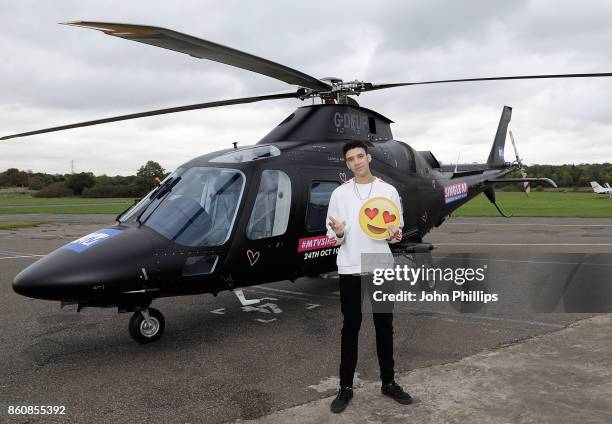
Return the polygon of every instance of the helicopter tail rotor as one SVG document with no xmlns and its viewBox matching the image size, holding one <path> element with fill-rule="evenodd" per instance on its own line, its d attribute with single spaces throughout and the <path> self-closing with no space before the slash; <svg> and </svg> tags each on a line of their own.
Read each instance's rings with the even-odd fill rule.
<svg viewBox="0 0 612 424">
<path fill-rule="evenodd" d="M 509 134 L 515 153 L 516 159 L 517 164 L 519 165 L 519 169 L 522 177 L 523 179 L 527 179 L 527 174 L 521 159 L 520 159 L 512 131 L 510 129 Z M 530 194 L 530 186 L 528 181 L 524 181 L 526 182 L 523 182 L 523 189 L 525 193 L 529 198 Z"/>
</svg>

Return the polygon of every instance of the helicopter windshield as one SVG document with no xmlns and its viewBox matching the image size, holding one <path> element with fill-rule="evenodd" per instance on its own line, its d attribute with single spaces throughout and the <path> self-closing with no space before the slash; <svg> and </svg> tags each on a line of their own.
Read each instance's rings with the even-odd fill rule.
<svg viewBox="0 0 612 424">
<path fill-rule="evenodd" d="M 176 184 L 165 196 L 160 199 L 158 204 L 150 206 L 140 219 L 142 223 L 169 239 L 186 246 L 214 246 L 224 244 L 228 239 L 236 217 L 245 182 L 245 178 L 242 172 L 233 169 L 219 168 L 193 167 L 187 170 L 181 175 L 181 179 Z"/>
<path fill-rule="evenodd" d="M 137 204 L 128 209 L 117 217 L 116 220 L 122 223 L 131 221 L 145 211 L 148 207 L 148 205 L 155 201 L 154 196 L 160 190 L 167 184 L 171 184 L 173 180 L 179 177 L 181 173 L 186 169 L 180 168 L 170 174 L 161 182 L 159 186 L 154 187 L 151 191 L 144 196 L 142 198 Z"/>
</svg>

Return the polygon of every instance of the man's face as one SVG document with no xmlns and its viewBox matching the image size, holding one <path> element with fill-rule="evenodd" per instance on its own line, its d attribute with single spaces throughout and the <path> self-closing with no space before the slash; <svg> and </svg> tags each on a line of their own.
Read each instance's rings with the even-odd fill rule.
<svg viewBox="0 0 612 424">
<path fill-rule="evenodd" d="M 353 173 L 357 177 L 363 177 L 368 175 L 370 171 L 369 168 L 369 164 L 371 160 L 371 155 L 366 153 L 364 149 L 360 147 L 359 147 L 348 150 L 345 155 L 345 159 L 348 167 Z"/>
</svg>

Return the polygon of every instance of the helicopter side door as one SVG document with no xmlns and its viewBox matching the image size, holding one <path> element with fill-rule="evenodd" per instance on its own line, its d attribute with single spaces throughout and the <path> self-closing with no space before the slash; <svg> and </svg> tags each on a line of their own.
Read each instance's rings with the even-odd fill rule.
<svg viewBox="0 0 612 424">
<path fill-rule="evenodd" d="M 303 220 L 299 226 L 298 242 L 296 248 L 296 267 L 302 275 L 314 276 L 326 272 L 337 270 L 336 261 L 338 247 L 333 245 L 327 237 L 326 219 L 329 202 L 332 192 L 339 186 L 348 179 L 348 171 L 330 168 L 306 168 L 300 170 L 301 191 L 302 195 L 300 202 L 305 205 Z"/>
<path fill-rule="evenodd" d="M 292 267 L 292 257 L 287 243 L 291 238 L 291 229 L 289 225 L 292 214 L 295 189 L 289 176 L 286 172 L 280 169 L 265 169 L 261 171 L 259 183 L 245 229 L 245 238 L 246 244 L 241 261 L 245 264 L 244 268 L 233 271 L 249 284 L 286 279 L 295 272 Z"/>
<path fill-rule="evenodd" d="M 403 235 L 405 240 L 414 241 L 420 238 L 420 229 L 421 221 L 419 212 L 421 207 L 419 184 L 420 179 L 416 173 L 414 153 L 411 147 L 402 142 L 394 141 L 384 146 L 382 145 L 376 145 L 371 149 L 379 154 L 377 154 L 372 166 L 373 174 L 394 186 L 401 198 L 404 222 Z"/>
</svg>

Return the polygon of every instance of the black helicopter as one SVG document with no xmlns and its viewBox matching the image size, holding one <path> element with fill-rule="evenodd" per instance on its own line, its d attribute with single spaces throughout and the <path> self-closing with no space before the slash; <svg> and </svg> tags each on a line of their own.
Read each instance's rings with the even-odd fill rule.
<svg viewBox="0 0 612 424">
<path fill-rule="evenodd" d="M 13 289 L 21 295 L 77 305 L 77 312 L 84 307 L 117 307 L 120 312 L 133 312 L 128 331 L 137 342 L 146 343 L 160 338 L 165 326 L 162 314 L 149 306 L 155 298 L 234 290 L 243 305 L 259 301 L 246 300 L 240 288 L 268 282 L 317 275 L 335 270 L 336 248 L 326 237 L 326 211 L 331 192 L 349 179 L 341 147 L 347 140 L 362 140 L 369 146 L 374 174 L 396 187 L 403 202 L 403 241 L 392 248 L 403 253 L 428 252 L 432 247 L 422 239 L 435 226 L 439 226 L 457 208 L 483 192 L 496 206 L 494 184 L 541 181 L 555 185 L 551 180 L 543 178 L 502 178 L 522 165 L 520 159 L 510 162 L 504 159 L 505 140 L 512 109 L 505 106 L 486 163 L 455 168 L 441 165 L 430 151 L 416 151 L 406 144 L 393 139 L 389 119 L 376 112 L 359 106 L 353 97 L 369 91 L 410 85 L 522 79 L 588 77 L 609 77 L 612 73 L 512 76 L 382 84 L 328 78 L 318 79 L 280 64 L 230 48 L 174 31 L 152 26 L 76 21 L 68 24 L 102 31 L 107 34 L 223 63 L 269 76 L 299 88 L 289 92 L 210 102 L 119 116 L 6 136 L 1 140 L 73 128 L 182 111 L 279 99 L 321 99 L 321 103 L 297 108 L 254 146 L 232 148 L 203 155 L 180 166 L 137 204 L 117 217 L 117 224 L 85 236 L 54 251 L 25 269 L 14 278 Z"/>
</svg>

